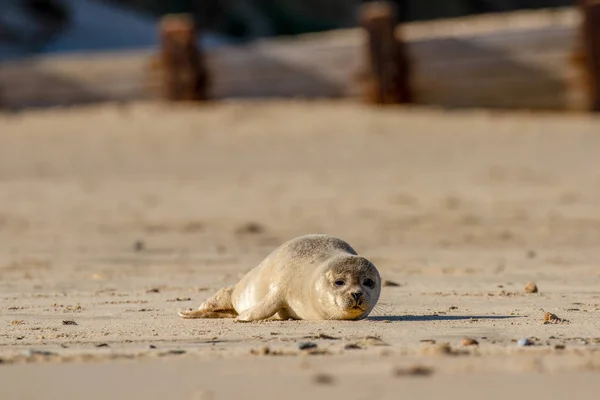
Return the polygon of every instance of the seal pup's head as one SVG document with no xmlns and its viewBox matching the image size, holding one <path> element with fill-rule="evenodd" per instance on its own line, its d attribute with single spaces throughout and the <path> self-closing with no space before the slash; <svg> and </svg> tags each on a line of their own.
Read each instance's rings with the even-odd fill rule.
<svg viewBox="0 0 600 400">
<path fill-rule="evenodd" d="M 317 283 L 319 291 L 318 301 L 327 313 L 329 319 L 354 320 L 365 318 L 371 311 L 378 301 L 381 289 L 381 281 L 379 273 L 373 264 L 363 257 L 354 255 L 344 254 L 332 258 L 326 261 L 323 266 L 323 274 Z"/>
</svg>

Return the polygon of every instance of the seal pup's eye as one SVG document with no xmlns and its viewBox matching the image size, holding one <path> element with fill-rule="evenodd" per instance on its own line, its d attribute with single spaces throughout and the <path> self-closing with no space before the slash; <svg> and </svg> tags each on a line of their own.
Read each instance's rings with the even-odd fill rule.
<svg viewBox="0 0 600 400">
<path fill-rule="evenodd" d="M 335 285 L 338 286 L 342 286 L 346 283 L 342 280 L 337 280 L 336 282 L 335 280 Z"/>
<path fill-rule="evenodd" d="M 368 287 L 373 288 L 375 286 L 375 282 L 371 279 L 365 279 L 365 282 L 364 280 L 363 285 Z"/>
</svg>

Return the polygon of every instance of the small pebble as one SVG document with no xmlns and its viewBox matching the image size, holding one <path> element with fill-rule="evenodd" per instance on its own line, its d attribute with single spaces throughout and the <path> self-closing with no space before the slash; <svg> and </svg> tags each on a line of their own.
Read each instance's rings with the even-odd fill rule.
<svg viewBox="0 0 600 400">
<path fill-rule="evenodd" d="M 181 355 L 186 353 L 186 351 L 185 350 L 173 349 L 175 350 L 170 350 L 162 354 L 168 355 L 166 354 L 177 355 Z"/>
<path fill-rule="evenodd" d="M 536 293 L 538 292 L 538 288 L 536 284 L 532 282 L 531 282 L 527 284 L 524 289 L 526 293 Z"/>
<path fill-rule="evenodd" d="M 471 338 L 466 337 L 461 340 L 461 344 L 464 346 L 474 346 L 479 345 L 478 341 L 472 338 Z"/>
<path fill-rule="evenodd" d="M 250 352 L 251 354 L 256 355 L 261 355 L 259 356 L 267 355 L 271 354 L 271 351 L 269 347 L 267 346 L 265 346 L 258 349 L 252 349 Z"/>
<path fill-rule="evenodd" d="M 402 368 L 398 368 L 394 369 L 393 374 L 398 377 L 405 376 L 420 376 L 422 377 L 429 376 L 433 373 L 433 369 L 428 367 L 418 366 L 412 366 L 414 367 Z"/>
<path fill-rule="evenodd" d="M 563 344 L 556 344 L 554 347 L 554 349 L 559 350 L 564 350 L 566 346 Z"/>
<path fill-rule="evenodd" d="M 349 350 L 362 349 L 362 347 L 361 346 L 357 344 L 352 343 L 344 346 L 344 349 Z"/>
<path fill-rule="evenodd" d="M 298 344 L 299 349 L 301 350 L 305 350 L 312 349 L 317 347 L 317 345 L 316 343 L 308 342 L 302 342 Z"/>
<path fill-rule="evenodd" d="M 169 350 L 158 353 L 159 356 L 163 356 L 178 355 L 182 355 L 186 353 L 186 351 L 185 350 L 171 349 L 173 350 Z"/>
<path fill-rule="evenodd" d="M 264 233 L 267 229 L 262 225 L 256 222 L 250 222 L 248 223 L 240 226 L 236 231 L 237 234 L 257 234 Z"/>
<path fill-rule="evenodd" d="M 390 280 L 384 280 L 382 284 L 383 284 L 384 287 L 397 287 L 402 286 L 398 283 Z"/>
<path fill-rule="evenodd" d="M 134 242 L 133 247 L 134 251 L 138 252 L 144 250 L 145 248 L 145 244 L 142 240 L 138 240 Z"/>
<path fill-rule="evenodd" d="M 528 338 L 520 338 L 517 342 L 518 345 L 521 346 L 529 346 L 533 345 L 533 342 Z"/>
<path fill-rule="evenodd" d="M 78 325 L 75 321 L 69 320 L 63 320 L 62 323 L 64 325 Z"/>
<path fill-rule="evenodd" d="M 313 379 L 315 383 L 322 384 L 333 384 L 334 382 L 334 377 L 330 375 L 326 374 L 316 374 Z"/>
<path fill-rule="evenodd" d="M 99 343 L 101 344 L 97 344 L 96 347 L 99 348 L 108 347 L 110 346 L 106 343 Z"/>
<path fill-rule="evenodd" d="M 442 343 L 440 344 L 436 344 L 424 347 L 425 348 L 421 349 L 422 354 L 431 355 L 449 355 L 453 354 L 453 351 L 450 345 L 446 343 Z"/>
</svg>

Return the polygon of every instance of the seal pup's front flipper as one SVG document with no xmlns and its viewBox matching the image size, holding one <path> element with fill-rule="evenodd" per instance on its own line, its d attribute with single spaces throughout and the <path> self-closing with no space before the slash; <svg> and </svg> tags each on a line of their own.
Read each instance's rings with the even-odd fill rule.
<svg viewBox="0 0 600 400">
<path fill-rule="evenodd" d="M 278 291 L 271 291 L 259 302 L 252 307 L 240 313 L 235 319 L 236 322 L 249 322 L 267 319 L 273 316 L 283 308 L 283 297 Z"/>
</svg>

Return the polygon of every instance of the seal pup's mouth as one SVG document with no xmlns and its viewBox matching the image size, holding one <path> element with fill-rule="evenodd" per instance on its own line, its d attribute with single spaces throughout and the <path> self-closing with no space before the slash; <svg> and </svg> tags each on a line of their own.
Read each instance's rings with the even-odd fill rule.
<svg viewBox="0 0 600 400">
<path fill-rule="evenodd" d="M 356 310 L 365 311 L 365 309 L 362 305 L 362 303 L 360 304 L 356 304 L 349 308 L 352 310 Z"/>
<path fill-rule="evenodd" d="M 351 303 L 347 304 L 338 304 L 338 306 L 342 309 L 352 311 L 364 311 L 365 309 L 364 305 L 355 303 L 353 304 Z"/>
<path fill-rule="evenodd" d="M 342 301 L 339 302 L 337 298 L 334 302 L 341 310 L 345 310 L 345 312 L 349 312 L 353 314 L 356 313 L 358 314 L 363 313 L 369 308 L 367 303 L 361 299 L 357 301 L 353 299 L 338 299 Z"/>
</svg>

